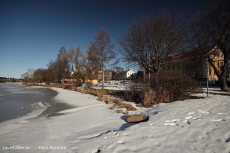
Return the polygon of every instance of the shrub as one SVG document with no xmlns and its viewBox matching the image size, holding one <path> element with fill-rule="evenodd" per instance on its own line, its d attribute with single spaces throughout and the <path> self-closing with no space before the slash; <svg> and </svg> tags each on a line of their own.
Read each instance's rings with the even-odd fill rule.
<svg viewBox="0 0 230 153">
<path fill-rule="evenodd" d="M 72 89 L 72 85 L 63 85 L 63 89 Z"/>
<path fill-rule="evenodd" d="M 86 89 L 87 89 L 92 87 L 92 83 L 91 82 L 87 82 L 84 84 Z"/>
<path fill-rule="evenodd" d="M 192 78 L 188 75 L 185 75 L 179 72 L 172 72 L 170 76 L 166 76 L 159 79 L 159 83 L 161 88 L 162 89 L 158 91 L 163 91 L 161 90 L 168 92 L 165 94 L 169 95 L 170 102 L 171 101 L 180 100 L 185 99 L 190 97 L 191 92 L 197 90 L 200 85 L 200 83 Z"/>
<path fill-rule="evenodd" d="M 147 92 L 146 84 L 144 83 L 138 83 L 134 84 L 129 87 L 128 87 L 124 93 L 124 100 L 129 101 L 131 101 L 137 103 L 142 103 L 144 99 L 144 94 L 146 90 Z"/>
<path fill-rule="evenodd" d="M 131 101 L 132 101 L 138 104 L 140 103 L 141 104 L 145 107 L 150 107 L 155 104 L 162 103 L 166 103 L 178 100 L 182 100 L 187 99 L 191 97 L 190 95 L 192 91 L 197 90 L 200 85 L 200 84 L 189 76 L 187 75 L 183 75 L 182 73 L 178 72 L 170 72 L 171 75 L 163 76 L 152 76 L 150 82 L 148 80 L 145 82 L 140 83 L 140 82 L 134 84 L 128 88 L 125 93 L 124 100 Z"/>
</svg>

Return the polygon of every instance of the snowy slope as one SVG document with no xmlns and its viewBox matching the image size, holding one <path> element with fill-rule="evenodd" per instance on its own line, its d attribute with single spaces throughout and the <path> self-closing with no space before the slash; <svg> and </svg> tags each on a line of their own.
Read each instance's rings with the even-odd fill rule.
<svg viewBox="0 0 230 153">
<path fill-rule="evenodd" d="M 90 95 L 86 95 L 58 88 L 52 88 L 60 93 L 56 97 L 60 102 L 64 102 L 77 107 L 60 112 L 65 114 L 48 118 L 44 118 L 25 120 L 24 118 L 20 118 L 13 120 L 0 123 L 0 146 L 2 146 L 0 152 L 39 152 L 82 153 L 87 153 L 96 152 L 98 148 L 104 153 L 131 153 L 135 152 L 140 153 L 176 153 L 180 152 L 203 153 L 209 153 L 213 152 L 220 153 L 230 153 L 230 100 L 229 96 L 217 95 L 212 95 L 208 98 L 202 99 L 193 99 L 164 104 L 155 105 L 151 108 L 138 108 L 138 110 L 129 114 L 141 113 L 150 115 L 149 121 L 136 124 L 128 124 L 124 122 L 125 116 L 113 112 L 113 110 L 107 109 L 112 106 L 96 100 L 97 98 Z M 7 145 L 9 147 L 18 146 L 18 149 L 7 149 Z M 24 149 L 19 149 L 19 147 L 24 147 Z"/>
</svg>

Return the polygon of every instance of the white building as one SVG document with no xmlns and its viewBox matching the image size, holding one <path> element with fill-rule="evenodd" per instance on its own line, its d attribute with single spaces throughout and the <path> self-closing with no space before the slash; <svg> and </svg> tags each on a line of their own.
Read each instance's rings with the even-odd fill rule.
<svg viewBox="0 0 230 153">
<path fill-rule="evenodd" d="M 128 70 L 121 72 L 123 77 L 123 79 L 130 79 L 133 73 L 134 75 L 135 72 L 129 69 Z"/>
</svg>

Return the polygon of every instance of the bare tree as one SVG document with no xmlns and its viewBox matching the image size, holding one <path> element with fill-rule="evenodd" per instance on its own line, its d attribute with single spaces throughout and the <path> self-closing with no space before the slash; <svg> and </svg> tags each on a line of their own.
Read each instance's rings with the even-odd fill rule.
<svg viewBox="0 0 230 153">
<path fill-rule="evenodd" d="M 75 64 L 75 69 L 76 67 L 77 75 L 75 76 L 79 77 L 76 79 L 82 79 L 83 81 L 84 82 L 89 79 L 92 79 L 92 75 L 93 63 L 88 57 L 89 56 L 89 52 L 87 51 L 85 55 L 84 53 L 80 51 L 80 46 L 79 46 L 75 48 L 70 48 L 68 51 L 68 57 L 70 61 L 71 62 Z"/>
<path fill-rule="evenodd" d="M 33 78 L 33 74 L 35 70 L 35 69 L 28 68 L 27 70 L 28 76 L 31 80 Z"/>
<path fill-rule="evenodd" d="M 27 83 L 29 78 L 28 75 L 27 71 L 25 74 L 24 72 L 21 76 L 22 79 L 24 79 L 24 82 Z"/>
<path fill-rule="evenodd" d="M 47 81 L 50 82 L 60 82 L 62 79 L 62 83 L 64 83 L 64 79 L 67 78 L 69 78 L 70 74 L 70 66 L 68 58 L 67 53 L 64 47 L 63 47 L 59 50 L 59 54 L 57 56 L 56 60 L 54 61 L 51 60 L 47 66 L 48 67 L 47 72 Z"/>
<path fill-rule="evenodd" d="M 59 54 L 56 56 L 58 56 L 55 62 L 56 62 L 55 65 L 56 63 L 56 68 L 58 79 L 58 80 L 62 80 L 62 84 L 64 84 L 64 79 L 70 75 L 70 67 L 68 59 L 67 53 L 64 47 L 62 47 L 61 49 L 60 47 Z"/>
<path fill-rule="evenodd" d="M 28 68 L 26 73 L 22 74 L 21 76 L 27 84 L 27 82 L 33 82 L 34 81 L 33 78 L 33 74 L 35 70 L 35 69 Z"/>
<path fill-rule="evenodd" d="M 106 64 L 107 64 L 112 60 L 110 59 L 114 59 L 116 54 L 115 53 L 112 49 L 114 48 L 114 44 L 112 44 L 109 33 L 108 33 L 106 29 L 102 28 L 100 28 L 93 42 L 91 42 L 88 48 L 89 49 L 90 57 L 90 58 L 94 58 L 91 60 L 94 61 L 95 66 L 97 65 L 101 70 L 102 68 L 102 88 L 104 91 L 104 71 Z"/>
<path fill-rule="evenodd" d="M 185 44 L 186 32 L 185 27 L 185 23 L 182 17 L 177 16 L 165 11 L 159 11 L 158 13 L 152 14 L 146 18 L 142 18 L 134 21 L 130 26 L 126 34 L 119 39 L 119 43 L 121 47 L 120 53 L 122 54 L 124 59 L 126 63 L 133 64 L 145 69 L 148 72 L 152 73 L 157 74 L 161 64 L 166 60 L 168 56 L 176 53 L 182 50 Z"/>
<path fill-rule="evenodd" d="M 50 82 L 48 83 L 53 82 L 58 82 L 57 73 L 57 71 L 56 66 L 57 68 L 55 61 L 53 61 L 51 60 L 47 65 L 48 69 L 47 67 L 47 73 L 46 74 L 47 78 L 47 82 Z"/>
<path fill-rule="evenodd" d="M 212 54 L 212 56 L 208 56 L 208 61 L 209 63 L 213 68 L 220 82 L 220 86 L 221 90 L 229 90 L 226 81 L 226 76 L 228 65 L 228 61 L 230 57 L 230 1 L 228 0 L 213 0 L 209 5 L 204 12 L 198 12 L 196 19 L 196 20 L 191 22 L 192 42 L 194 48 L 204 48 L 212 46 L 216 46 L 216 49 L 221 51 L 223 54 L 224 58 L 223 62 L 223 66 L 219 69 L 215 64 L 214 56 L 219 56 L 219 54 Z"/>
<path fill-rule="evenodd" d="M 46 80 L 47 76 L 47 69 L 40 68 L 36 70 L 35 70 L 33 74 L 33 78 L 35 82 L 41 82 L 45 81 L 46 83 L 47 78 Z"/>
</svg>

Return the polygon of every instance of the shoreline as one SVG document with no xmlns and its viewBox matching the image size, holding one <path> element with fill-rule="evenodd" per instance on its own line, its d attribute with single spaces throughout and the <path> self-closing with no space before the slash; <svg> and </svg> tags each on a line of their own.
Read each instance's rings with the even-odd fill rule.
<svg viewBox="0 0 230 153">
<path fill-rule="evenodd" d="M 73 106 L 69 104 L 66 102 L 61 102 L 56 98 L 55 97 L 61 92 L 59 92 L 53 88 L 40 86 L 31 86 L 28 88 L 33 89 L 46 89 L 51 90 L 56 92 L 57 94 L 51 98 L 49 102 L 45 101 L 46 102 L 41 102 L 43 106 L 43 107 L 47 107 L 41 111 L 39 112 L 41 113 L 37 113 L 38 115 L 30 118 L 31 120 L 44 117 L 48 119 L 48 118 L 58 116 L 66 114 L 64 113 L 59 113 L 62 111 L 73 108 L 77 107 L 78 106 Z M 30 116 L 31 113 L 32 115 L 34 111 L 39 111 L 37 110 L 31 110 L 33 111 L 29 113 L 22 116 L 19 116 L 16 118 L 26 116 Z"/>
</svg>

